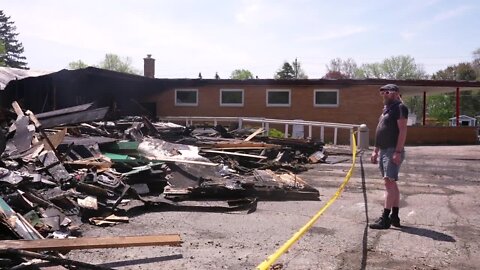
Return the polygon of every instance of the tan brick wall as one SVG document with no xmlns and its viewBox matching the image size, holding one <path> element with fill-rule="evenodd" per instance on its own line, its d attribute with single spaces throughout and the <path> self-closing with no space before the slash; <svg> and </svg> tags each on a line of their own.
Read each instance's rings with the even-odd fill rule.
<svg viewBox="0 0 480 270">
<path fill-rule="evenodd" d="M 300 119 L 314 121 L 354 124 L 366 123 L 370 130 L 370 137 L 373 142 L 375 128 L 383 106 L 381 98 L 378 93 L 378 86 L 357 86 L 353 87 L 323 86 L 261 86 L 254 85 L 241 87 L 223 86 L 208 86 L 195 88 L 189 87 L 193 89 L 198 89 L 198 106 L 192 107 L 175 106 L 175 89 L 168 89 L 150 98 L 151 101 L 155 101 L 157 106 L 157 113 L 159 117 L 166 116 L 240 116 L 261 117 L 283 119 Z M 325 108 L 314 107 L 314 89 L 339 89 L 339 107 Z M 266 89 L 291 89 L 291 107 L 266 107 Z M 244 89 L 244 107 L 220 107 L 220 89 Z M 339 143 L 349 143 L 349 132 L 345 130 L 339 130 Z M 326 141 L 333 141 L 333 130 L 325 129 Z M 319 128 L 313 128 L 314 137 L 319 137 L 320 132 Z M 304 134 L 308 134 L 307 128 Z"/>
<path fill-rule="evenodd" d="M 416 126 L 412 127 L 409 127 L 407 133 L 407 145 L 414 145 L 437 144 L 476 144 L 478 139 L 478 127 L 427 127 Z"/>
</svg>

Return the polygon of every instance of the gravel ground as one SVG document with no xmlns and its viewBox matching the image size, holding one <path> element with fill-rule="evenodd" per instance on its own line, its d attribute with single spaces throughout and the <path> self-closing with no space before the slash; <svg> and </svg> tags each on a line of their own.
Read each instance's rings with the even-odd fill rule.
<svg viewBox="0 0 480 270">
<path fill-rule="evenodd" d="M 367 215 L 372 222 L 381 213 L 384 196 L 383 185 L 377 167 L 369 162 L 370 151 L 365 152 L 362 161 L 358 159 L 354 174 L 341 197 L 330 207 L 311 229 L 276 262 L 283 269 L 480 269 L 480 218 L 478 214 L 480 203 L 480 145 L 469 146 L 435 146 L 407 147 L 407 157 L 400 176 L 401 204 L 400 216 L 404 227 L 380 231 L 367 229 Z M 301 201 L 259 202 L 256 212 L 249 214 L 245 212 L 227 213 L 187 212 L 147 212 L 130 218 L 130 223 L 104 228 L 84 225 L 85 236 L 107 236 L 161 234 L 180 234 L 184 242 L 181 247 L 149 247 L 72 251 L 67 256 L 72 259 L 113 267 L 117 269 L 253 269 L 287 240 L 319 210 L 337 190 L 350 166 L 349 161 L 332 165 L 324 164 L 315 165 L 300 176 L 320 191 L 322 201 Z M 364 163 L 365 181 L 361 178 L 361 163 Z"/>
</svg>

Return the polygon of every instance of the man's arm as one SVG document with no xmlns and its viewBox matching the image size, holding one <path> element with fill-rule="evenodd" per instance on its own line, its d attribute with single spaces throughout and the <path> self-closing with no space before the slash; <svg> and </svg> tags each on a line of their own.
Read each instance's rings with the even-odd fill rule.
<svg viewBox="0 0 480 270">
<path fill-rule="evenodd" d="M 375 164 L 378 162 L 378 156 L 379 148 L 377 147 L 375 147 L 372 153 L 371 157 L 371 161 L 374 165 Z"/>
<path fill-rule="evenodd" d="M 395 152 L 401 153 L 403 151 L 406 139 L 407 133 L 407 121 L 409 121 L 405 118 L 399 118 L 401 119 L 397 120 L 397 124 L 399 129 L 399 134 L 396 147 L 395 150 Z"/>
<path fill-rule="evenodd" d="M 395 151 L 392 158 L 394 163 L 398 165 L 401 163 L 401 154 L 404 149 L 407 133 L 407 119 L 405 118 L 399 118 L 401 119 L 397 120 L 397 124 L 399 129 L 399 134 Z"/>
</svg>

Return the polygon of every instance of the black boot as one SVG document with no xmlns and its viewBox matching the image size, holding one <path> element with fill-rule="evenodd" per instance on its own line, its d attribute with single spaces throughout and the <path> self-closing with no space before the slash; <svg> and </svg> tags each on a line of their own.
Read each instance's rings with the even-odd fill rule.
<svg viewBox="0 0 480 270">
<path fill-rule="evenodd" d="M 398 207 L 393 207 L 392 209 L 392 213 L 390 217 L 391 223 L 392 226 L 397 227 L 401 227 L 400 220 L 399 215 L 398 217 L 399 209 Z"/>
<path fill-rule="evenodd" d="M 373 223 L 368 226 L 372 229 L 389 229 L 391 224 L 391 221 L 389 217 L 390 211 L 390 209 L 384 209 L 384 211 L 381 217 L 377 219 L 374 223 Z"/>
</svg>

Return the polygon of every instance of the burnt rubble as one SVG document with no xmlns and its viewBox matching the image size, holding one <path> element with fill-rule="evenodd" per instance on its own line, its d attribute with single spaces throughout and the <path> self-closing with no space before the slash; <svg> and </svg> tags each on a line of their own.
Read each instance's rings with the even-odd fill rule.
<svg viewBox="0 0 480 270">
<path fill-rule="evenodd" d="M 92 103 L 36 115 L 23 109 L 14 101 L 13 108 L 17 118 L 4 118 L 4 131 L 0 130 L 0 229 L 1 239 L 6 240 L 22 239 L 33 240 L 48 238 L 67 238 L 81 235 L 80 227 L 84 223 L 105 226 L 128 222 L 129 218 L 153 207 L 162 211 L 210 211 L 217 212 L 240 211 L 254 212 L 258 200 L 319 200 L 319 192 L 295 174 L 307 170 L 306 163 L 326 162 L 327 156 L 323 148 L 323 143 L 305 139 L 276 138 L 261 136 L 261 130 L 226 128 L 222 126 L 208 126 L 186 127 L 171 123 L 151 122 L 147 117 L 128 117 L 112 121 L 104 120 L 109 108 L 93 108 Z M 202 204 L 202 201 L 218 201 L 218 205 Z M 128 205 L 133 201 L 139 202 L 133 208 Z"/>
</svg>

